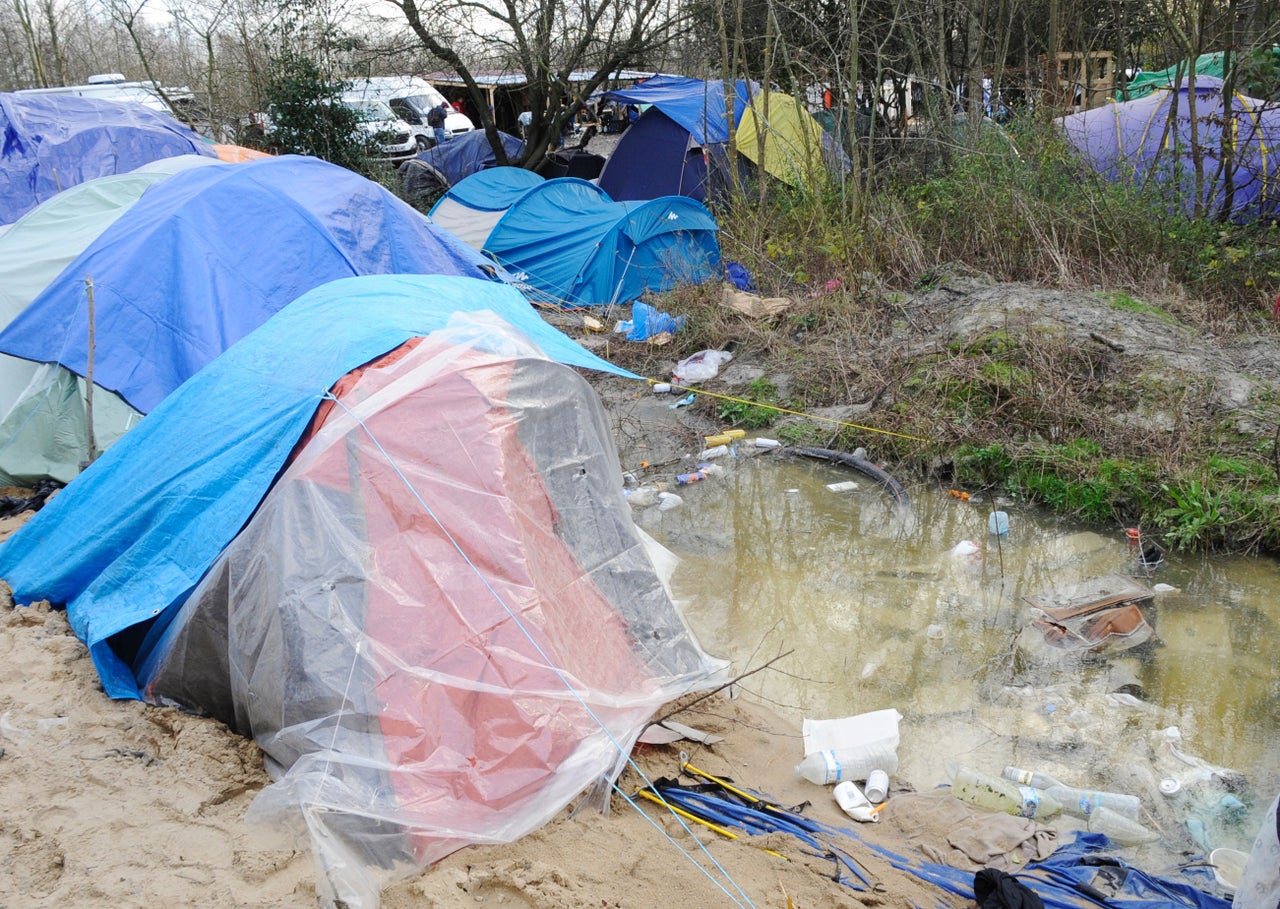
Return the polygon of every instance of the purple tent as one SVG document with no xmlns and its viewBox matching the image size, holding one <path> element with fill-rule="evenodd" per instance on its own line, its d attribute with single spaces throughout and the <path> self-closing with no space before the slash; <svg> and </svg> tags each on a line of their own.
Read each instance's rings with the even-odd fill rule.
<svg viewBox="0 0 1280 909">
<path fill-rule="evenodd" d="M 1236 93 L 1225 106 L 1221 80 L 1201 75 L 1195 81 L 1193 121 L 1189 80 L 1176 89 L 1162 89 L 1134 101 L 1114 103 L 1058 119 L 1067 141 L 1107 180 L 1143 182 L 1151 179 L 1171 190 L 1186 213 L 1194 213 L 1197 194 L 1196 162 L 1193 157 L 1193 133 L 1201 154 L 1201 197 L 1208 213 L 1217 213 L 1226 201 L 1227 187 L 1231 187 L 1230 217 L 1237 222 L 1276 218 L 1280 211 L 1280 107 Z M 1223 137 L 1225 125 L 1231 125 L 1227 134 L 1235 149 L 1230 174 L 1223 160 Z"/>
</svg>

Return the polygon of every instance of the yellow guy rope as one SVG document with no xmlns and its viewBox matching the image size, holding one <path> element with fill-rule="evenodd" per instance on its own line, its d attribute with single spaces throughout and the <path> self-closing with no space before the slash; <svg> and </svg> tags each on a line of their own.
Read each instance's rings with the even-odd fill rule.
<svg viewBox="0 0 1280 909">
<path fill-rule="evenodd" d="M 911 435 L 867 426 L 831 418 L 788 409 L 777 405 L 763 403 L 671 383 L 662 384 L 670 384 L 672 389 L 689 392 L 731 402 L 753 406 L 817 421 L 832 423 L 840 426 L 918 442 L 928 442 L 929 440 Z M 651 385 L 659 383 L 657 379 L 645 379 Z"/>
</svg>

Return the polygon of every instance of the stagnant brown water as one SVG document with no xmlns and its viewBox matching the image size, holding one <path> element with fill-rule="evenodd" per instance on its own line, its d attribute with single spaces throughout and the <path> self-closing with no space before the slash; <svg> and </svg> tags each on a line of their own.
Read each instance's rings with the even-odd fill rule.
<svg viewBox="0 0 1280 909">
<path fill-rule="evenodd" d="M 949 760 L 996 774 L 1007 764 L 1049 772 L 1068 784 L 1133 793 L 1144 799 L 1144 822 L 1164 836 L 1140 854 L 1162 865 L 1217 845 L 1247 850 L 1263 810 L 1280 786 L 1280 683 L 1272 654 L 1280 631 L 1280 567 L 1273 560 L 1167 556 L 1154 571 L 1137 565 L 1122 526 L 1101 533 L 1072 526 L 1016 502 L 996 503 L 1010 518 L 1007 536 L 988 532 L 992 503 L 963 502 L 936 487 L 910 487 L 911 510 L 899 510 L 873 481 L 846 468 L 812 461 L 759 456 L 721 460 L 725 474 L 671 490 L 685 499 L 681 507 L 636 509 L 637 522 L 681 559 L 672 586 L 703 646 L 745 672 L 788 650 L 793 654 L 740 687 L 795 718 L 834 718 L 893 706 L 903 714 L 897 783 L 924 790 L 947 782 Z M 1147 612 L 1157 636 L 1145 645 L 1104 657 L 1066 653 L 1044 647 L 1042 634 L 1026 627 L 1035 612 L 1022 598 L 1117 573 L 1149 586 L 1168 585 Z M 1175 777 L 1191 782 L 1197 770 L 1168 749 L 1168 727 L 1178 728 L 1177 754 L 1243 773 L 1248 783 L 1231 791 L 1246 807 L 1209 806 L 1225 789 L 1190 785 L 1173 800 L 1160 795 L 1159 780 Z M 857 481 L 857 490 L 832 493 L 827 484 Z M 978 545 L 972 555 L 951 554 L 965 540 Z"/>
</svg>

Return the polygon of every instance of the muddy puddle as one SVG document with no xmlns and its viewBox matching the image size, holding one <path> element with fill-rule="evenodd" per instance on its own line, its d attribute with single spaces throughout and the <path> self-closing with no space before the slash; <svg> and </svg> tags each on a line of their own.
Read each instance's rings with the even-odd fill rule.
<svg viewBox="0 0 1280 909">
<path fill-rule="evenodd" d="M 1280 785 L 1280 687 L 1272 655 L 1280 623 L 1280 567 L 1273 560 L 1167 555 L 1157 568 L 1142 565 L 1121 526 L 1104 533 L 1065 522 L 1012 500 L 993 503 L 1009 517 L 1007 535 L 990 532 L 992 502 L 962 501 L 937 487 L 908 486 L 912 507 L 904 512 L 871 480 L 846 467 L 770 454 L 717 460 L 725 473 L 687 486 L 667 486 L 684 500 L 678 508 L 635 508 L 637 522 L 681 559 L 672 585 L 703 645 L 744 673 L 787 651 L 791 655 L 742 683 L 743 696 L 759 698 L 792 719 L 839 717 L 891 707 L 903 714 L 895 784 L 923 790 L 947 783 L 949 763 L 997 774 L 1009 764 L 1050 774 L 1066 784 L 1139 795 L 1145 824 L 1161 838 L 1134 850 L 1155 871 L 1219 847 L 1247 850 L 1263 813 Z M 1158 592 L 1143 612 L 1155 634 L 1145 644 L 1103 655 L 1057 650 L 1029 622 L 1038 614 L 1024 599 L 1109 576 L 1128 577 Z M 1053 820 L 1062 833 L 1085 825 L 1065 816 Z M 1178 793 L 1162 794 L 1161 782 L 1178 779 Z M 828 486 L 851 482 L 858 488 L 833 491 Z"/>
</svg>

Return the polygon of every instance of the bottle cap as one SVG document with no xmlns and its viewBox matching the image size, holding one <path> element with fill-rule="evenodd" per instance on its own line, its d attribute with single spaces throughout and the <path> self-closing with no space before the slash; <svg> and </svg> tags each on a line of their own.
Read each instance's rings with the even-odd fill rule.
<svg viewBox="0 0 1280 909">
<path fill-rule="evenodd" d="M 1181 784 L 1176 778 L 1165 778 L 1160 781 L 1159 786 L 1160 792 L 1165 796 L 1171 796 L 1176 794 L 1182 789 Z"/>
</svg>

